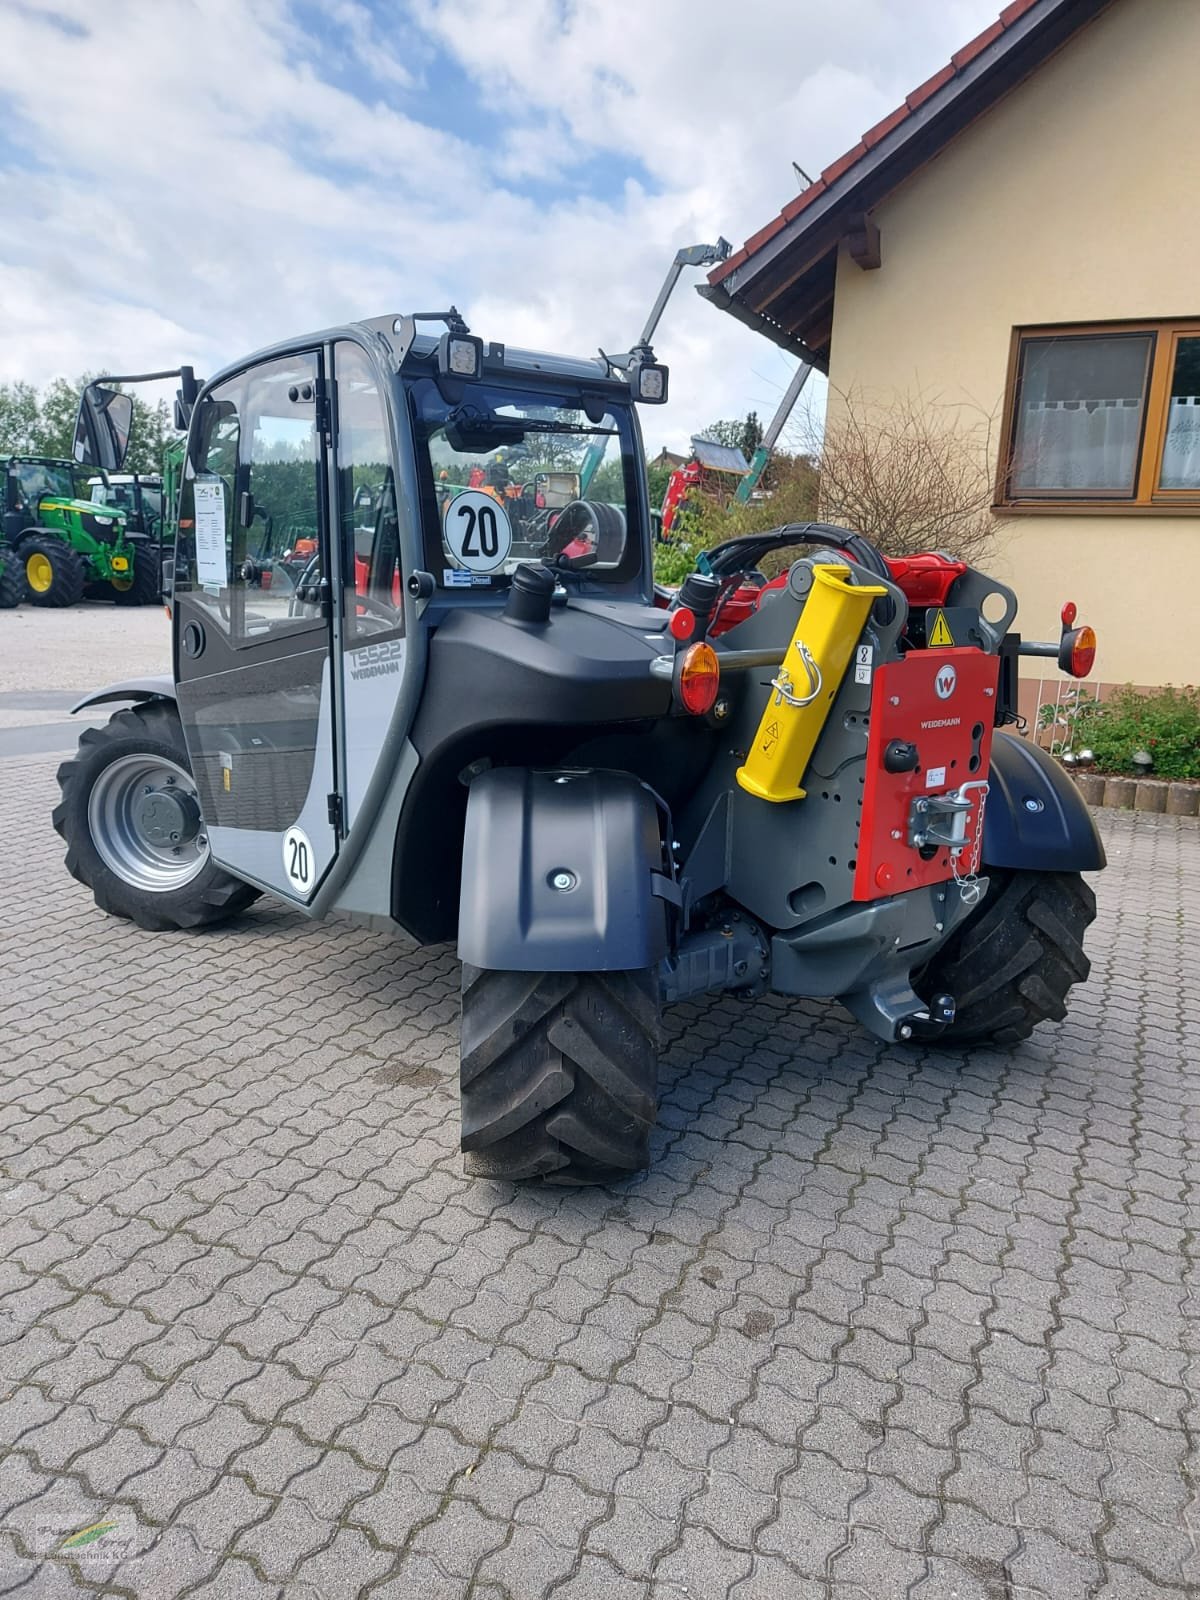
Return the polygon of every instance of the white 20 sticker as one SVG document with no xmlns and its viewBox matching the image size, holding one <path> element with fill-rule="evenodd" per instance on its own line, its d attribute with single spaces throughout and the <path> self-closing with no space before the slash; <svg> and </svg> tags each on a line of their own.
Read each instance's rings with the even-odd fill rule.
<svg viewBox="0 0 1200 1600">
<path fill-rule="evenodd" d="M 512 531 L 509 516 L 504 506 L 487 494 L 472 489 L 458 494 L 446 507 L 444 523 L 446 544 L 456 561 L 471 572 L 484 573 L 495 571 L 503 566 L 512 546 Z"/>
<path fill-rule="evenodd" d="M 296 826 L 287 830 L 283 840 L 283 859 L 285 875 L 293 888 L 302 893 L 307 893 L 315 882 L 316 865 L 311 843 L 304 831 Z"/>
</svg>

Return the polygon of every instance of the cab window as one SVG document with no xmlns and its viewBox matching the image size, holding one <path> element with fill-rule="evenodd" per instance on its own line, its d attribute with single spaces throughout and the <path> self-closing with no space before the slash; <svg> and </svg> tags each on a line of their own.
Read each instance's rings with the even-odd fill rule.
<svg viewBox="0 0 1200 1600">
<path fill-rule="evenodd" d="M 404 632 L 403 596 L 396 486 L 391 460 L 387 414 L 375 374 L 365 352 L 355 344 L 343 341 L 335 347 L 334 364 L 337 404 L 337 461 L 339 514 L 345 597 L 344 612 L 347 643 Z"/>
<path fill-rule="evenodd" d="M 192 474 L 185 486 L 180 518 L 180 553 L 193 588 L 201 592 L 213 618 L 242 645 L 324 624 L 320 587 L 327 574 L 321 523 L 320 443 L 316 428 L 317 356 L 302 353 L 242 373 L 206 396 Z"/>
</svg>

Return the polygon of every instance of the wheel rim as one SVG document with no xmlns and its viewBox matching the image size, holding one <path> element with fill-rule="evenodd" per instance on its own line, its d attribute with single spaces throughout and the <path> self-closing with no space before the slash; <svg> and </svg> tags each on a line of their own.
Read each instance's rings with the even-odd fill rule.
<svg viewBox="0 0 1200 1600">
<path fill-rule="evenodd" d="M 184 768 L 168 759 L 146 755 L 129 755 L 113 761 L 98 775 L 88 799 L 89 830 L 96 848 L 105 865 L 126 883 L 149 892 L 169 892 L 185 886 L 201 872 L 211 856 L 193 780 Z"/>
<path fill-rule="evenodd" d="M 28 557 L 26 564 L 26 577 L 30 588 L 37 593 L 49 592 L 53 581 L 53 566 L 48 557 L 40 552 L 35 552 Z"/>
</svg>

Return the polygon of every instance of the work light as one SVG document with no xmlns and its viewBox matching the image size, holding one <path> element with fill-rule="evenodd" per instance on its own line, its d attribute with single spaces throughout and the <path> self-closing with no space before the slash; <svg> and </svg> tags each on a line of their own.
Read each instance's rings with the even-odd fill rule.
<svg viewBox="0 0 1200 1600">
<path fill-rule="evenodd" d="M 465 333 L 445 332 L 438 341 L 437 355 L 438 370 L 441 375 L 472 379 L 479 378 L 482 368 L 482 339 Z"/>
</svg>

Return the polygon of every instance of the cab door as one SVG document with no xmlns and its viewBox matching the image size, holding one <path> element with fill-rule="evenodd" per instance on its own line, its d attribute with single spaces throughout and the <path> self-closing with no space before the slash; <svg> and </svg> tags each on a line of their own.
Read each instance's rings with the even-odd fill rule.
<svg viewBox="0 0 1200 1600">
<path fill-rule="evenodd" d="M 212 854 L 228 870 L 298 903 L 310 900 L 338 850 L 337 733 L 331 667 L 333 631 L 332 606 L 338 575 L 328 524 L 327 403 L 323 353 L 312 349 L 268 361 L 228 379 L 202 396 L 195 410 L 180 508 L 174 612 L 178 701 Z"/>
</svg>

